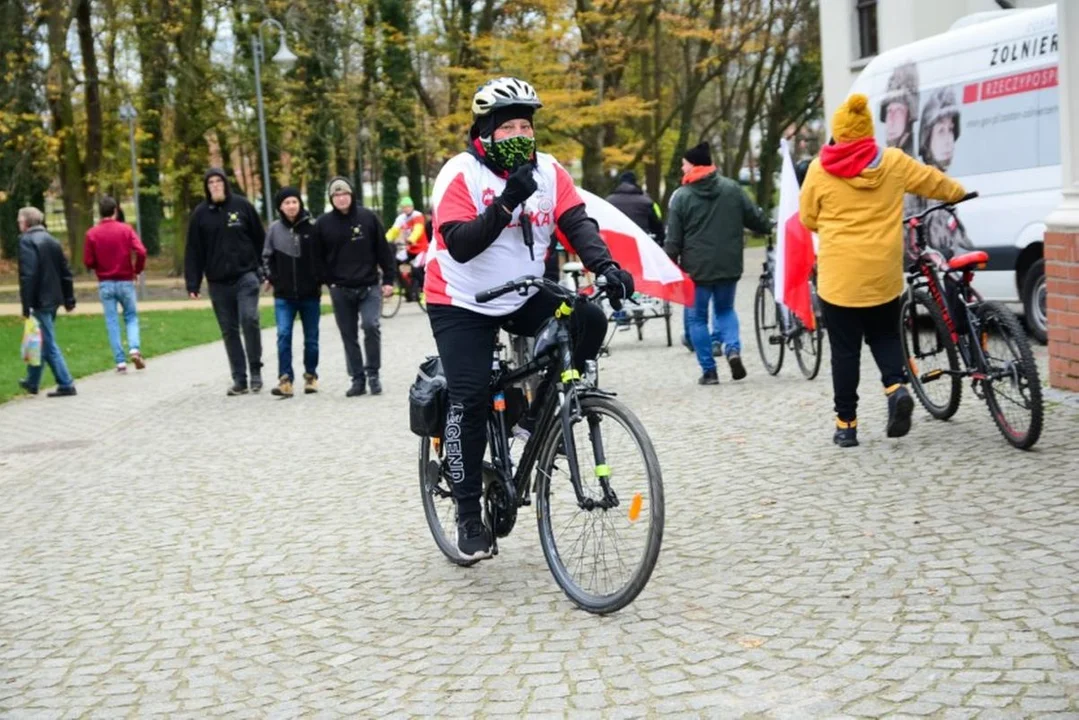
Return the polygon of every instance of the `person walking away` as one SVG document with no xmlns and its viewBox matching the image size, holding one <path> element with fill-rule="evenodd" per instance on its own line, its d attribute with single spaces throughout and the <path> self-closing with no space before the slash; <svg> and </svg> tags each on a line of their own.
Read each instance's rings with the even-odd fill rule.
<svg viewBox="0 0 1079 720">
<path fill-rule="evenodd" d="M 24 207 L 17 212 L 17 223 L 20 233 L 18 252 L 19 284 L 23 318 L 35 317 L 41 332 L 41 365 L 27 367 L 26 377 L 19 380 L 19 385 L 28 393 L 34 396 L 38 393 L 45 363 L 49 366 L 57 383 L 56 390 L 49 392 L 47 397 L 63 397 L 77 395 L 74 380 L 68 369 L 56 337 L 55 320 L 59 306 L 70 312 L 76 307 L 73 277 L 61 245 L 44 227 L 44 215 L 38 208 Z"/>
<path fill-rule="evenodd" d="M 403 253 L 395 258 L 399 263 L 409 266 L 409 276 L 401 279 L 406 291 L 406 301 L 417 301 L 423 286 L 423 265 L 428 246 L 429 237 L 426 232 L 426 217 L 415 209 L 411 197 L 405 196 L 400 199 L 398 208 L 400 212 L 386 235 L 387 241 L 404 243 Z"/>
<path fill-rule="evenodd" d="M 208 283 L 213 309 L 222 333 L 232 378 L 227 394 L 232 396 L 261 391 L 263 384 L 261 373 L 261 339 L 258 303 L 260 286 L 261 258 L 265 240 L 265 231 L 255 208 L 245 199 L 231 192 L 224 171 L 212 167 L 204 177 L 205 200 L 199 204 L 190 218 L 185 251 L 185 274 L 187 290 L 191 299 L 199 299 L 203 275 Z"/>
<path fill-rule="evenodd" d="M 862 339 L 868 344 L 881 375 L 888 406 L 887 437 L 903 437 L 910 431 L 913 400 L 905 386 L 906 374 L 900 335 L 900 312 L 903 283 L 904 236 L 902 222 L 905 192 L 949 202 L 959 201 L 966 194 L 964 188 L 938 170 L 918 162 L 898 148 L 879 148 L 874 138 L 873 120 L 864 94 L 852 94 L 835 112 L 831 121 L 834 143 L 823 148 L 820 157 L 810 164 L 800 195 L 800 220 L 809 230 L 817 232 L 820 240 L 818 256 L 818 290 L 831 349 L 836 428 L 832 441 L 842 447 L 857 446 L 857 407 Z"/>
<path fill-rule="evenodd" d="M 312 394 L 318 391 L 319 325 L 321 314 L 321 285 L 316 257 L 314 236 L 315 226 L 295 187 L 283 187 L 275 196 L 274 201 L 280 218 L 269 227 L 262 256 L 267 285 L 273 287 L 277 337 L 278 367 L 278 385 L 270 391 L 275 396 L 286 398 L 293 396 L 294 373 L 292 361 L 292 343 L 294 322 L 298 313 L 302 324 L 303 332 L 304 393 Z"/>
<path fill-rule="evenodd" d="M 720 176 L 712 161 L 709 143 L 703 142 L 684 153 L 682 164 L 683 175 L 682 186 L 671 196 L 666 251 L 669 257 L 680 264 L 694 282 L 696 289 L 693 308 L 689 316 L 689 335 L 702 371 L 700 385 L 713 385 L 719 382 L 708 326 L 709 301 L 714 303 L 715 326 L 734 380 L 741 380 L 747 375 L 741 359 L 739 320 L 734 305 L 737 284 L 743 273 L 744 228 L 763 234 L 771 232 L 772 224 L 735 181 Z"/>
<path fill-rule="evenodd" d="M 381 282 L 383 298 L 392 294 L 395 268 L 390 243 L 386 242 L 382 223 L 374 213 L 356 202 L 352 185 L 346 177 L 335 177 L 330 181 L 329 192 L 332 208 L 317 220 L 315 236 L 318 261 L 324 270 L 324 280 L 329 286 L 336 321 L 344 345 L 347 370 L 351 379 L 346 397 L 362 396 L 369 389 L 373 396 L 383 392 L 380 379 L 381 343 L 380 317 L 381 299 L 378 288 Z M 363 331 L 364 349 L 360 350 L 358 324 Z"/>
<path fill-rule="evenodd" d="M 103 307 L 106 329 L 118 373 L 125 373 L 127 368 L 117 307 L 121 306 L 126 330 L 130 359 L 137 369 L 142 370 L 146 365 L 141 352 L 139 319 L 137 313 L 135 278 L 144 270 L 147 257 L 147 251 L 134 229 L 118 220 L 119 205 L 111 196 L 103 196 L 99 202 L 100 222 L 87 232 L 84 247 L 84 266 L 95 272 L 99 283 L 99 296 Z"/>
<path fill-rule="evenodd" d="M 665 230 L 659 207 L 641 188 L 633 171 L 625 171 L 620 175 L 618 184 L 606 200 L 651 236 L 656 243 L 662 247 L 664 242 Z M 611 315 L 620 330 L 627 330 L 631 327 L 628 311 L 620 310 Z"/>
</svg>

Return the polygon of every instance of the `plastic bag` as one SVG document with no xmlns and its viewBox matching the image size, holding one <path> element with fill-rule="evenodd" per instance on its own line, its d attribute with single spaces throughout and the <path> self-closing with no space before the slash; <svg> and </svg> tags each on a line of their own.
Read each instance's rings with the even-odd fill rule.
<svg viewBox="0 0 1079 720">
<path fill-rule="evenodd" d="M 440 358 L 436 356 L 429 356 L 420 366 L 416 379 L 409 391 L 409 410 L 410 428 L 413 433 L 422 437 L 441 437 L 444 430 L 448 399 L 448 389 Z"/>
<path fill-rule="evenodd" d="M 26 364 L 36 367 L 41 365 L 41 357 L 42 337 L 40 327 L 36 318 L 32 316 L 25 320 L 24 325 L 24 330 L 21 345 L 21 351 L 22 361 Z"/>
</svg>

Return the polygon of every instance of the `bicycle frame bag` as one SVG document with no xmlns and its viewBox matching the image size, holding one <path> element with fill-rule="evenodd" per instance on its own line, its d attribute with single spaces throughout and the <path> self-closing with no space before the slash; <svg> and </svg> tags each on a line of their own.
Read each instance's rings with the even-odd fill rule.
<svg viewBox="0 0 1079 720">
<path fill-rule="evenodd" d="M 413 433 L 422 437 L 442 437 L 448 403 L 448 388 L 441 361 L 438 356 L 430 356 L 420 364 L 416 379 L 409 390 L 409 410 L 410 428 Z"/>
</svg>

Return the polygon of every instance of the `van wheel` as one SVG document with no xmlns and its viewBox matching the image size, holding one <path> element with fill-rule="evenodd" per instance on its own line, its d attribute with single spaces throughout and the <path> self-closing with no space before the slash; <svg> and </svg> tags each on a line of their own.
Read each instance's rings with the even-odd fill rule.
<svg viewBox="0 0 1079 720">
<path fill-rule="evenodd" d="M 1046 308 L 1047 294 L 1044 259 L 1039 259 L 1029 268 L 1023 283 L 1022 303 L 1024 307 L 1025 323 L 1031 334 L 1037 341 L 1043 344 L 1047 342 L 1047 312 Z"/>
</svg>

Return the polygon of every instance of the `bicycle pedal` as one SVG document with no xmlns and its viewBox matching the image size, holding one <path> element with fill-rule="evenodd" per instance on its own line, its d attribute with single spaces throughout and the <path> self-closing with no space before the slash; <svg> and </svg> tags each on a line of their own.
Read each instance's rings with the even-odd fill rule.
<svg viewBox="0 0 1079 720">
<path fill-rule="evenodd" d="M 768 340 L 769 345 L 784 345 L 784 338 L 781 336 L 770 336 Z"/>
</svg>

